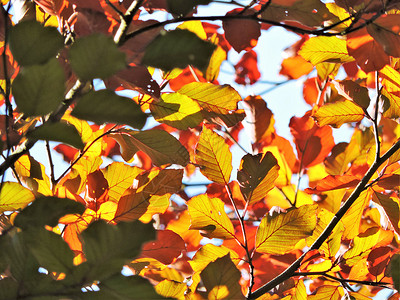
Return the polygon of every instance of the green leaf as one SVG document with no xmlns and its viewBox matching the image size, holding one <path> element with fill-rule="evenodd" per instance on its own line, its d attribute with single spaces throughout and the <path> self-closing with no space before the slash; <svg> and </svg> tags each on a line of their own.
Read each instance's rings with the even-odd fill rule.
<svg viewBox="0 0 400 300">
<path fill-rule="evenodd" d="M 75 43 L 71 47 L 69 53 L 70 63 L 73 70 L 81 80 L 86 81 L 96 78 L 105 79 L 116 73 L 118 71 L 126 67 L 125 54 L 118 49 L 117 45 L 113 42 L 112 38 L 101 34 L 95 34 L 77 39 Z"/>
<path fill-rule="evenodd" d="M 41 64 L 56 56 L 60 48 L 64 46 L 63 38 L 55 27 L 43 27 L 40 23 L 31 20 L 18 23 L 18 24 L 11 28 L 9 38 L 10 48 L 14 57 L 20 65 L 26 66 L 36 64 Z"/>
<path fill-rule="evenodd" d="M 390 269 L 390 274 L 392 277 L 394 286 L 397 291 L 400 291 L 400 254 L 394 254 L 390 261 L 389 267 Z"/>
<path fill-rule="evenodd" d="M 209 42 L 202 40 L 194 33 L 187 30 L 178 29 L 171 31 L 162 31 L 160 35 L 155 38 L 147 47 L 142 62 L 143 64 L 161 69 L 167 72 L 177 68 L 184 69 L 187 65 L 191 65 L 201 70 L 205 70 L 207 67 L 212 54 L 216 46 Z"/>
<path fill-rule="evenodd" d="M 169 94 L 163 94 L 158 100 L 154 101 L 150 104 L 150 109 L 156 121 L 164 123 L 175 128 L 183 130 L 196 127 L 203 119 L 199 105 L 194 101 L 190 98 L 184 95 L 177 93 L 171 93 Z"/>
<path fill-rule="evenodd" d="M 146 279 L 142 277 L 138 276 L 123 276 L 122 274 L 118 274 L 102 281 L 98 285 L 101 291 L 95 292 L 85 292 L 79 295 L 79 299 L 86 300 L 119 299 L 123 300 L 160 299 L 167 299 L 156 293 L 152 284 Z"/>
<path fill-rule="evenodd" d="M 15 221 L 15 225 L 21 228 L 25 229 L 36 226 L 39 227 L 47 225 L 53 227 L 57 225 L 59 218 L 63 216 L 68 214 L 72 214 L 76 213 L 81 214 L 84 212 L 85 208 L 82 204 L 69 199 L 64 198 L 48 197 L 42 197 L 36 199 L 31 205 L 27 207 L 16 216 Z"/>
<path fill-rule="evenodd" d="M 84 264 L 89 265 L 88 272 L 86 275 L 87 278 L 91 278 L 102 281 L 101 280 L 108 277 L 113 274 L 120 272 L 124 264 L 133 259 L 140 254 L 141 250 L 142 244 L 150 240 L 155 240 L 155 231 L 152 224 L 144 224 L 140 222 L 122 222 L 115 225 L 111 225 L 102 220 L 100 220 L 90 224 L 88 228 L 82 232 L 83 244 L 84 252 L 87 260 Z"/>
<path fill-rule="evenodd" d="M 146 121 L 146 115 L 141 110 L 139 105 L 135 103 L 132 99 L 120 96 L 109 90 L 100 90 L 98 91 L 91 91 L 83 96 L 78 102 L 71 114 L 71 115 L 80 119 L 92 121 L 98 124 L 109 123 L 125 124 L 139 129 L 143 127 Z"/>
<path fill-rule="evenodd" d="M 180 16 L 184 16 L 190 12 L 194 10 L 194 8 L 198 5 L 206 5 L 213 1 L 211 0 L 167 0 L 168 12 L 179 15 Z"/>
<path fill-rule="evenodd" d="M 120 144 L 122 151 L 122 157 L 127 161 L 131 160 L 136 152 L 140 150 L 147 154 L 155 165 L 159 166 L 167 164 L 176 164 L 186 166 L 190 160 L 189 154 L 187 150 L 177 139 L 167 132 L 163 130 L 153 129 L 139 132 L 137 131 L 125 131 L 121 134 L 115 134 L 111 136 Z"/>
<path fill-rule="evenodd" d="M 24 238 L 30 250 L 41 266 L 51 272 L 58 272 L 69 273 L 74 267 L 73 261 L 74 255 L 67 243 L 63 240 L 61 236 L 45 229 L 35 227 L 37 228 L 30 228 L 24 231 Z"/>
<path fill-rule="evenodd" d="M 43 65 L 35 65 L 23 68 L 13 82 L 12 88 L 12 92 L 19 111 L 24 113 L 27 116 L 40 116 L 48 114 L 57 108 L 64 98 L 65 80 L 64 70 L 55 57 Z"/>
<path fill-rule="evenodd" d="M 201 278 L 207 291 L 208 299 L 245 299 L 241 291 L 241 287 L 239 281 L 241 278 L 241 274 L 232 261 L 229 254 L 227 254 L 222 257 L 217 259 L 209 264 L 201 273 Z"/>
<path fill-rule="evenodd" d="M 18 282 L 13 279 L 9 277 L 7 277 L 0 280 L 0 300 L 18 299 L 18 294 L 19 286 Z"/>
<path fill-rule="evenodd" d="M 43 125 L 34 129 L 34 130 L 28 133 L 28 137 L 37 139 L 46 140 L 56 141 L 68 144 L 78 149 L 83 149 L 84 145 L 78 132 L 75 127 L 66 123 L 60 122 L 58 123 L 46 123 Z"/>
</svg>

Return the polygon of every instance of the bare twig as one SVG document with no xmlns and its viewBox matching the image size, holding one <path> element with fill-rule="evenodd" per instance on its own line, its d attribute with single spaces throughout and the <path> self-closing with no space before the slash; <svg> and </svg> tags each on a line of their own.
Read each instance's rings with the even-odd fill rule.
<svg viewBox="0 0 400 300">
<path fill-rule="evenodd" d="M 50 177 L 52 185 L 52 189 L 53 189 L 56 183 L 54 172 L 54 165 L 51 153 L 51 150 L 49 145 L 49 141 L 46 140 L 45 143 L 47 153 L 50 167 Z"/>
</svg>

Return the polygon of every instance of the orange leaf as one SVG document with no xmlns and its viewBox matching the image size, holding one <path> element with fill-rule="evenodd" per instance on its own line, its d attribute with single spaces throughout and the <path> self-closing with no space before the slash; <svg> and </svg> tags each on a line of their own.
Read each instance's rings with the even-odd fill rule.
<svg viewBox="0 0 400 300">
<path fill-rule="evenodd" d="M 271 216 L 268 215 L 263 218 L 257 231 L 256 242 L 256 251 L 271 254 L 284 254 L 292 250 L 298 241 L 312 235 L 314 229 L 316 225 L 316 213 L 317 205 L 304 205 L 299 208 L 290 210 L 288 213 L 282 213 Z"/>
<path fill-rule="evenodd" d="M 316 187 L 306 189 L 305 191 L 309 193 L 317 193 L 339 189 L 347 188 L 356 186 L 360 180 L 361 179 L 356 176 L 350 175 L 328 175 L 328 176 L 318 183 Z"/>
<path fill-rule="evenodd" d="M 292 117 L 289 125 L 291 133 L 294 137 L 299 158 L 302 162 L 303 168 L 309 167 L 318 164 L 324 160 L 331 150 L 334 145 L 335 145 L 332 134 L 332 129 L 328 126 L 318 127 L 310 117 L 310 112 L 307 112 L 302 118 Z"/>
<path fill-rule="evenodd" d="M 307 62 L 304 58 L 298 55 L 292 57 L 290 57 L 283 60 L 281 65 L 281 69 L 279 73 L 281 75 L 288 77 L 288 79 L 297 79 L 301 77 L 310 73 L 314 68 L 314 67 L 311 63 Z"/>
<path fill-rule="evenodd" d="M 250 84 L 250 85 L 256 83 L 261 76 L 261 74 L 258 68 L 258 64 L 257 53 L 251 50 L 245 53 L 244 53 L 238 63 L 234 66 L 235 70 L 235 82 L 239 84 L 245 85 Z"/>
<path fill-rule="evenodd" d="M 250 50 L 257 45 L 257 41 L 261 33 L 261 24 L 254 20 L 246 20 L 223 20 L 223 28 L 225 32 L 225 38 L 234 49 L 239 53 L 243 50 Z M 248 9 L 244 11 L 240 8 L 228 11 L 227 16 L 240 14 L 245 15 L 252 15 L 256 12 L 252 9 Z"/>
<path fill-rule="evenodd" d="M 387 267 L 390 259 L 391 257 L 391 253 L 392 249 L 389 247 L 380 247 L 372 250 L 369 254 L 367 260 L 368 269 L 370 273 L 374 276 L 377 276 L 383 273 Z"/>
<path fill-rule="evenodd" d="M 211 238 L 231 239 L 235 237 L 234 228 L 232 223 L 224 210 L 224 205 L 223 201 L 217 198 L 209 198 L 207 195 L 203 194 L 192 198 L 187 204 L 190 216 L 191 216 L 191 224 L 190 229 L 197 229 L 202 231 L 204 236 Z"/>
<path fill-rule="evenodd" d="M 229 182 L 232 169 L 232 155 L 227 144 L 223 138 L 206 127 L 203 127 L 196 149 L 196 161 L 200 166 L 200 171 L 209 179 L 217 183 L 225 185 Z"/>
<path fill-rule="evenodd" d="M 145 243 L 142 247 L 142 256 L 156 259 L 162 263 L 166 265 L 170 264 L 180 255 L 182 251 L 186 249 L 185 244 L 181 237 L 177 234 L 170 230 L 157 230 L 157 240 Z"/>
</svg>

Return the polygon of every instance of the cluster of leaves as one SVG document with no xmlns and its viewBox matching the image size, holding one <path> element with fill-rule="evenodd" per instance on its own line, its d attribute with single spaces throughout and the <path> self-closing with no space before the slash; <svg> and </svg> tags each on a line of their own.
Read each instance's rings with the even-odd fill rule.
<svg viewBox="0 0 400 300">
<path fill-rule="evenodd" d="M 397 121 L 400 115 L 400 2 L 395 0 L 347 1 L 322 2 L 318 0 L 272 0 L 225 2 L 234 8 L 222 16 L 201 16 L 196 14 L 197 5 L 212 5 L 212 0 L 36 0 L 23 2 L 18 23 L 11 18 L 12 2 L 2 1 L 0 17 L 1 61 L 1 105 L 5 112 L 0 121 L 2 155 L 0 205 L 2 235 L 0 239 L 0 299 L 135 299 L 158 298 L 195 299 L 339 299 L 345 296 L 357 299 L 369 299 L 383 289 L 393 289 L 392 299 L 399 299 L 400 278 L 399 233 L 400 126 Z M 302 117 L 292 117 L 289 126 L 293 138 L 290 142 L 275 131 L 273 114 L 260 95 L 240 95 L 232 86 L 218 82 L 220 67 L 230 52 L 244 53 L 235 67 L 235 83 L 251 86 L 261 78 L 254 49 L 261 34 L 272 26 L 278 26 L 298 34 L 301 38 L 287 50 L 290 55 L 282 61 L 281 74 L 291 80 L 304 79 L 304 100 L 313 108 Z M 244 126 L 252 141 L 252 151 L 241 158 L 239 170 L 233 173 L 231 150 Z M 205 193 L 189 197 L 185 183 L 199 173 L 210 180 Z M 28 153 L 40 139 L 50 160 L 47 168 Z M 350 141 L 335 144 L 332 131 L 346 123 L 353 131 Z M 59 177 L 55 176 L 54 151 L 61 153 L 69 164 Z M 5 171 L 12 172 L 16 181 L 5 181 Z M 164 12 L 165 21 L 150 15 L 158 11 Z M 60 142 L 52 151 L 49 141 Z M 169 24 L 177 25 L 176 29 L 164 29 Z M 309 186 L 303 190 L 305 178 Z"/>
</svg>

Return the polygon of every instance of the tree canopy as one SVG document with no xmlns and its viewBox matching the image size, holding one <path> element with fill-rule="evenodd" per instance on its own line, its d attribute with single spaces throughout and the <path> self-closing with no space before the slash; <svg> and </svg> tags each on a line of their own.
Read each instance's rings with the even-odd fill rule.
<svg viewBox="0 0 400 300">
<path fill-rule="evenodd" d="M 365 299 L 383 295 L 399 300 L 400 279 L 399 230 L 400 206 L 400 0 L 334 0 L 52 0 L 14 1 L 3 0 L 0 15 L 0 123 L 2 158 L 0 166 L 0 299 Z M 289 139 L 278 134 L 275 124 L 280 115 L 272 112 L 264 95 L 240 93 L 236 87 L 264 84 L 258 61 L 262 51 L 254 51 L 260 36 L 267 34 L 272 26 L 298 35 L 298 40 L 286 50 L 280 73 L 287 80 L 271 84 L 285 90 L 285 82 L 297 81 L 303 88 L 303 100 L 310 108 L 303 116 L 296 116 L 295 108 L 287 107 L 291 114 Z M 351 132 L 350 140 L 336 143 L 332 133 L 343 125 Z M 197 12 L 200 7 L 212 7 L 217 3 L 227 7 L 227 13 L 203 14 Z M 188 190 L 200 173 L 208 181 L 200 184 L 204 192 L 194 194 Z M 231 64 L 235 72 L 221 79 L 220 72 L 223 64 Z M 47 160 L 31 155 L 33 146 L 41 148 Z M 65 165 L 54 164 L 54 156 L 63 155 Z M 242 146 L 244 130 L 252 151 Z M 243 150 L 242 158 L 232 154 L 233 146 Z M 240 60 L 232 62 L 234 52 Z"/>
</svg>

